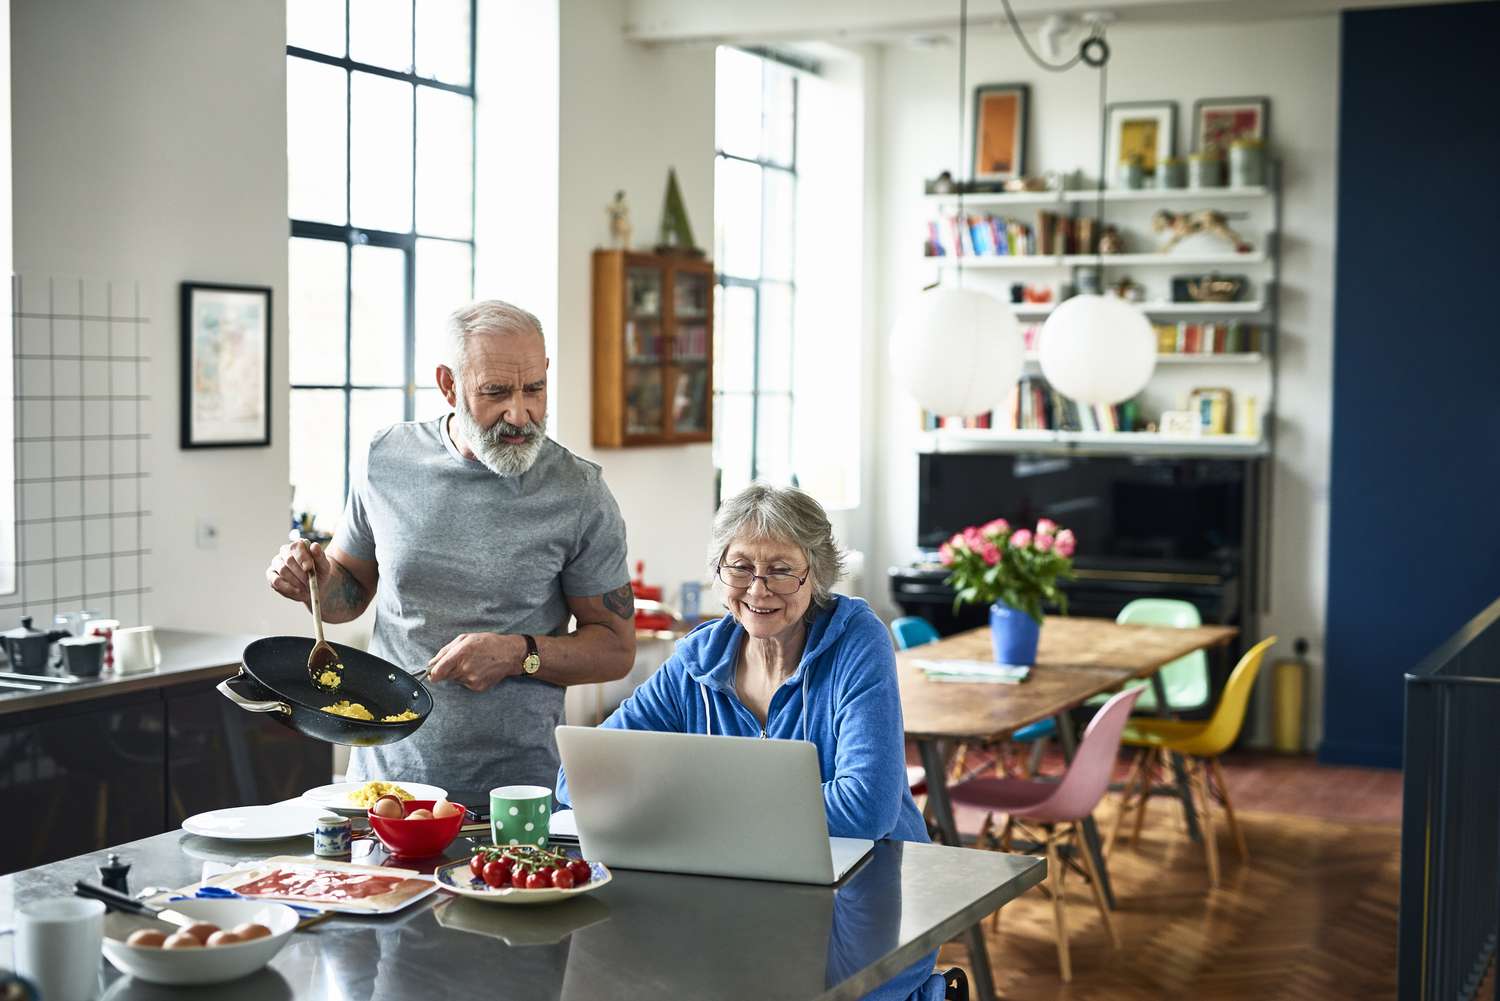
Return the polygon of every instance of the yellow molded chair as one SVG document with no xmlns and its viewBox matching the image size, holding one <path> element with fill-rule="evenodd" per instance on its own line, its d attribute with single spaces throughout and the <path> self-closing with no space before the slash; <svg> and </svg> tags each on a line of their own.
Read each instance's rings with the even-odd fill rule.
<svg viewBox="0 0 1500 1001">
<path fill-rule="evenodd" d="M 1243 655 L 1226 683 L 1218 704 L 1209 720 L 1196 722 L 1134 718 L 1124 732 L 1121 744 L 1141 749 L 1123 786 L 1122 800 L 1104 849 L 1107 855 L 1120 831 L 1125 814 L 1133 808 L 1136 812 L 1133 836 L 1138 844 L 1148 800 L 1157 790 L 1157 770 L 1168 765 L 1168 754 L 1182 755 L 1201 823 L 1211 885 L 1219 886 L 1219 865 L 1212 815 L 1212 800 L 1217 798 L 1224 808 L 1227 823 L 1243 862 L 1249 862 L 1244 836 L 1238 825 L 1217 758 L 1235 742 L 1242 728 L 1251 692 L 1268 649 L 1277 641 L 1273 635 L 1256 644 Z"/>
</svg>

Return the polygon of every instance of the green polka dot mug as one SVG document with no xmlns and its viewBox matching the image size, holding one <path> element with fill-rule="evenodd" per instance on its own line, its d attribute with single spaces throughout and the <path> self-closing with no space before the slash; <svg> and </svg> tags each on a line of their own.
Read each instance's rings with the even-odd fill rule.
<svg viewBox="0 0 1500 1001">
<path fill-rule="evenodd" d="M 552 807 L 552 790 L 546 787 L 527 785 L 494 787 L 489 793 L 492 836 L 495 845 L 529 845 L 547 848 L 549 841 L 549 824 Z"/>
</svg>

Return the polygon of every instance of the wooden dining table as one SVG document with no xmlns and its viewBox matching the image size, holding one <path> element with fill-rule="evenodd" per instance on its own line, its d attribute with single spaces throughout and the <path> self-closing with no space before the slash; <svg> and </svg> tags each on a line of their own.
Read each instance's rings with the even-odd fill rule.
<svg viewBox="0 0 1500 1001">
<path fill-rule="evenodd" d="M 1048 718 L 1055 719 L 1064 757 L 1070 761 L 1077 743 L 1070 711 L 1094 696 L 1116 690 L 1132 679 L 1151 679 L 1159 713 L 1169 711 L 1160 668 L 1192 652 L 1226 644 L 1239 633 L 1236 627 L 1216 625 L 1183 628 L 1120 624 L 1108 619 L 1048 616 L 1042 626 L 1036 660 L 1026 680 L 1018 684 L 974 683 L 929 680 L 919 666 L 919 661 L 994 660 L 990 630 L 982 627 L 897 653 L 905 734 L 918 748 L 926 776 L 928 805 L 945 844 L 961 845 L 947 789 L 947 750 L 962 741 L 1002 741 L 1019 729 Z M 1113 908 L 1114 898 L 1093 818 L 1084 821 L 1084 843 L 1094 860 L 1106 901 Z M 1176 785 L 1192 837 L 1201 838 L 1183 764 L 1174 758 Z"/>
</svg>

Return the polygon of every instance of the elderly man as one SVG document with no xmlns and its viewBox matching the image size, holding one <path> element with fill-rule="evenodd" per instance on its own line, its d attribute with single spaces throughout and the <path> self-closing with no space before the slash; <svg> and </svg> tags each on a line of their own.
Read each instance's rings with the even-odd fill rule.
<svg viewBox="0 0 1500 1001">
<path fill-rule="evenodd" d="M 374 600 L 376 611 L 371 652 L 411 672 L 427 666 L 436 705 L 428 723 L 404 742 L 352 751 L 350 778 L 437 783 L 462 803 L 485 804 L 487 789 L 502 784 L 552 785 L 559 764 L 552 731 L 563 718 L 564 686 L 620 679 L 632 666 L 635 642 L 624 523 L 597 466 L 574 455 L 545 435 L 548 361 L 539 323 L 530 312 L 492 299 L 461 308 L 448 319 L 448 364 L 436 367 L 437 383 L 454 412 L 434 420 L 396 424 L 377 433 L 370 443 L 365 481 L 352 486 L 339 533 L 327 551 L 300 541 L 282 547 L 266 573 L 273 591 L 307 605 L 309 573 L 316 569 L 322 612 L 328 622 L 350 622 Z M 570 615 L 577 621 L 575 631 L 564 633 Z"/>
</svg>

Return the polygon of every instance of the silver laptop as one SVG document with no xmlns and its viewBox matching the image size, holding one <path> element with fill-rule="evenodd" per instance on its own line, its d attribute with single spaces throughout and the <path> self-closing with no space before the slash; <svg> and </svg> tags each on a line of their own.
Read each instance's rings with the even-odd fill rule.
<svg viewBox="0 0 1500 1001">
<path fill-rule="evenodd" d="M 817 754 L 811 742 L 799 741 L 558 726 L 556 737 L 570 792 L 583 857 L 626 868 L 829 885 L 836 882 L 873 848 L 872 840 L 828 837 Z"/>
</svg>

